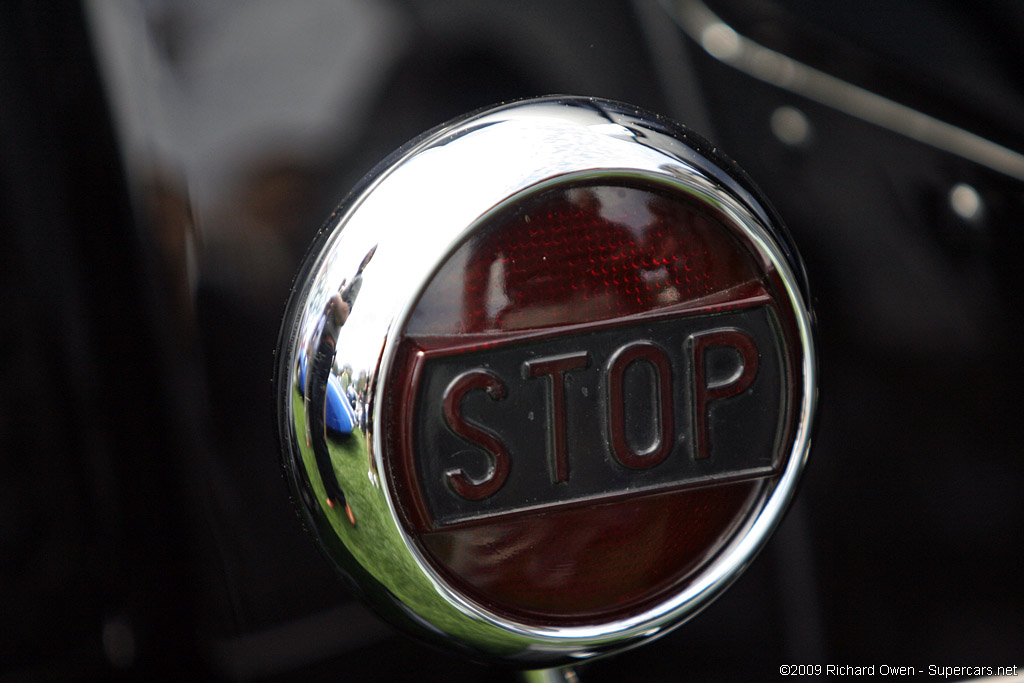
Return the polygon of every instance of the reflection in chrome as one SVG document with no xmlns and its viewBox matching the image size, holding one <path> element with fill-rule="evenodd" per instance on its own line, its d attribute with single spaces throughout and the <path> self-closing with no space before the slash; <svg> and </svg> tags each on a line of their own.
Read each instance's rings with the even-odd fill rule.
<svg viewBox="0 0 1024 683">
<path fill-rule="evenodd" d="M 530 670 L 522 672 L 522 680 L 526 683 L 579 683 L 579 678 L 575 672 L 571 667 L 563 667 L 565 668 L 534 670 Z"/>
<path fill-rule="evenodd" d="M 282 326 L 275 377 L 278 426 L 286 471 L 306 522 L 325 554 L 357 585 L 361 594 L 401 627 L 431 642 L 530 668 L 561 665 L 621 649 L 662 634 L 703 608 L 734 581 L 773 532 L 792 496 L 810 447 L 810 425 L 816 398 L 816 366 L 803 270 L 788 240 L 779 234 L 747 181 L 720 166 L 726 162 L 692 134 L 670 122 L 624 105 L 590 98 L 552 97 L 505 105 L 446 124 L 407 145 L 340 208 L 314 245 L 295 283 Z M 750 514 L 696 577 L 670 597 L 631 616 L 572 626 L 540 626 L 516 622 L 468 599 L 433 570 L 403 526 L 386 476 L 384 398 L 391 390 L 386 384 L 404 326 L 438 267 L 492 211 L 528 193 L 571 182 L 609 177 L 641 179 L 684 192 L 714 206 L 749 239 L 763 261 L 777 273 L 785 305 L 792 308 L 800 356 L 794 372 L 801 389 L 789 459 L 774 485 L 763 489 Z M 348 435 L 326 433 L 326 381 L 308 379 L 336 377 L 357 418 Z"/>
<path fill-rule="evenodd" d="M 699 0 L 663 0 L 663 6 L 685 32 L 713 57 L 755 78 L 839 111 L 1020 180 L 1024 180 L 1024 155 L 965 130 L 830 75 L 763 46 L 737 33 Z"/>
</svg>

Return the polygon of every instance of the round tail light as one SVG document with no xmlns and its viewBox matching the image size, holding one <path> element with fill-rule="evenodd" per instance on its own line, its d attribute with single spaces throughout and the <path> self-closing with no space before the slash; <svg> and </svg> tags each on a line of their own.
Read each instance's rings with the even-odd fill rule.
<svg viewBox="0 0 1024 683">
<path fill-rule="evenodd" d="M 765 202 L 742 173 L 693 134 L 657 116 L 603 100 L 557 97 L 506 105 L 441 126 L 397 152 L 332 217 L 306 261 L 286 313 L 277 373 L 280 428 L 285 466 L 308 523 L 324 552 L 378 610 L 417 635 L 482 656 L 545 667 L 624 647 L 665 632 L 707 604 L 749 563 L 780 519 L 806 458 L 815 396 L 815 369 L 806 286 L 796 253 Z"/>
</svg>

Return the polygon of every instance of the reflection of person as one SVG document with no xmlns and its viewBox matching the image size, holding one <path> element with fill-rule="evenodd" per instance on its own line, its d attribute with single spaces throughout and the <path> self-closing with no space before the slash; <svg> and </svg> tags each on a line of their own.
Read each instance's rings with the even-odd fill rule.
<svg viewBox="0 0 1024 683">
<path fill-rule="evenodd" d="M 308 361 L 306 385 L 304 393 L 307 418 L 308 442 L 312 448 L 318 472 L 325 489 L 328 504 L 331 508 L 342 504 L 350 522 L 355 525 L 354 515 L 346 500 L 333 466 L 327 441 L 327 431 L 328 385 L 331 380 L 340 329 L 347 321 L 361 287 L 363 271 L 375 254 L 375 247 L 364 257 L 351 282 L 342 281 L 337 292 L 327 300 L 310 342 L 313 349 L 312 357 Z M 339 389 L 337 400 L 344 401 Z M 344 406 L 335 406 L 344 410 Z"/>
<path fill-rule="evenodd" d="M 346 322 L 351 310 L 350 304 L 343 299 L 340 293 L 336 293 L 329 299 L 324 312 L 325 320 L 324 333 L 330 340 L 332 351 L 335 347 L 338 333 L 342 325 Z"/>
<path fill-rule="evenodd" d="M 334 360 L 338 335 L 351 310 L 351 305 L 343 299 L 340 292 L 331 296 L 326 303 L 313 339 L 315 350 L 307 365 L 307 385 L 304 391 L 309 432 L 308 437 L 313 450 L 318 472 L 325 488 L 328 505 L 332 507 L 338 504 L 348 506 L 334 470 L 326 439 L 326 416 L 328 383 Z"/>
</svg>

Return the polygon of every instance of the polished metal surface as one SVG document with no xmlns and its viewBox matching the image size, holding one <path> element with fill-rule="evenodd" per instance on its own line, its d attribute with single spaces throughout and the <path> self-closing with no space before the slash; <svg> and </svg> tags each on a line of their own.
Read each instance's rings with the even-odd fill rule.
<svg viewBox="0 0 1024 683">
<path fill-rule="evenodd" d="M 737 578 L 773 531 L 791 498 L 808 453 L 817 377 L 806 286 L 798 258 L 744 178 L 723 168 L 726 162 L 715 149 L 671 122 L 624 105 L 590 98 L 550 97 L 501 106 L 439 127 L 397 152 L 345 202 L 324 227 L 296 281 L 282 328 L 276 374 L 278 425 L 287 473 L 304 517 L 323 550 L 377 610 L 419 637 L 488 658 L 508 660 L 524 666 L 551 666 L 604 654 L 660 635 L 701 609 Z M 400 523 L 393 493 L 386 482 L 384 396 L 400 333 L 423 288 L 452 249 L 485 218 L 520 194 L 569 181 L 605 177 L 636 178 L 674 188 L 713 205 L 739 228 L 778 274 L 796 322 L 801 364 L 794 369 L 800 386 L 799 422 L 785 468 L 774 486 L 765 488 L 755 510 L 700 575 L 672 597 L 635 615 L 596 623 L 554 627 L 518 623 L 466 598 L 432 569 Z M 325 387 L 333 374 L 354 409 L 353 429 L 343 440 L 324 433 Z"/>
<path fill-rule="evenodd" d="M 523 672 L 521 677 L 524 683 L 578 683 L 580 679 L 572 668 L 564 667 L 565 668 L 534 670 L 528 670 Z"/>
</svg>

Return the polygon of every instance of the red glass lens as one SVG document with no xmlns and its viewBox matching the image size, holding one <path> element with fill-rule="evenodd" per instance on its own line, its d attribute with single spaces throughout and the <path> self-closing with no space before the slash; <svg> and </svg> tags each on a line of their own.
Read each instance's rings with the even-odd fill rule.
<svg viewBox="0 0 1024 683">
<path fill-rule="evenodd" d="M 432 277 L 407 320 L 385 392 L 387 480 L 406 529 L 435 571 L 455 589 L 493 612 L 527 623 L 566 625 L 609 620 L 643 611 L 679 591 L 717 554 L 783 465 L 792 419 L 768 423 L 754 454 L 726 454 L 692 450 L 707 417 L 692 413 L 696 395 L 724 405 L 752 385 L 751 372 L 740 384 L 726 374 L 714 379 L 714 365 L 754 367 L 751 349 L 708 351 L 706 380 L 702 344 L 692 343 L 698 327 L 733 325 L 731 316 L 762 316 L 764 329 L 785 341 L 756 367 L 781 379 L 753 387 L 774 396 L 783 408 L 799 400 L 791 380 L 792 325 L 776 290 L 778 280 L 747 239 L 709 205 L 680 190 L 625 178 L 567 184 L 531 194 L 492 215 L 458 246 Z M 728 430 L 731 415 L 725 407 L 712 416 Z M 685 466 L 672 463 L 689 457 L 684 474 L 658 474 Z M 704 383 L 695 395 L 688 386 L 697 376 Z M 713 337 L 738 340 L 739 332 Z"/>
</svg>

